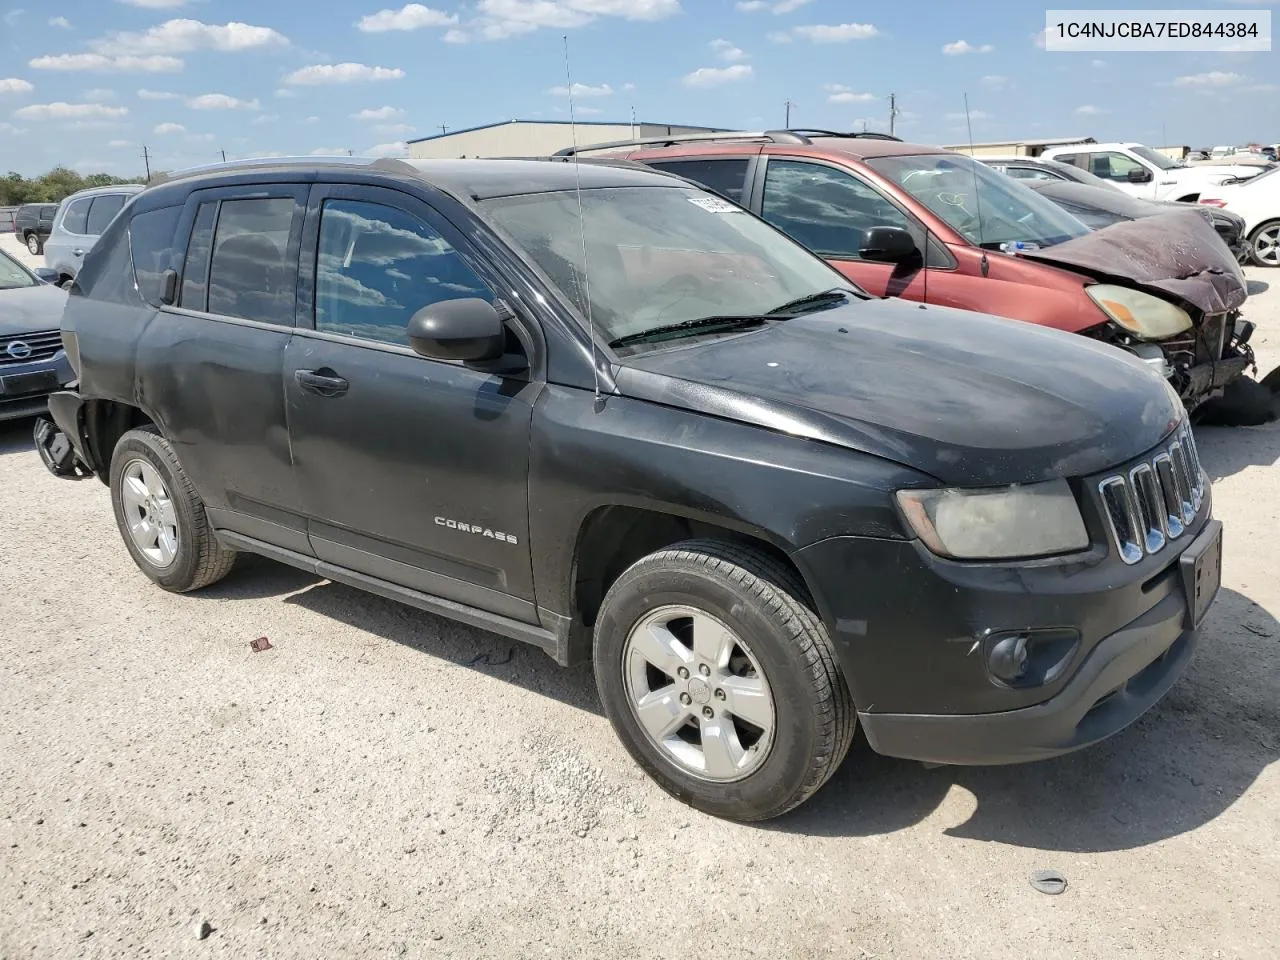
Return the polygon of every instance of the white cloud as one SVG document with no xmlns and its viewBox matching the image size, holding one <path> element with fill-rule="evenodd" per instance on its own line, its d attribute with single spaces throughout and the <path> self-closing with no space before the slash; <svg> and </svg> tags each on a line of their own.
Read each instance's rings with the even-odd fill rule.
<svg viewBox="0 0 1280 960">
<path fill-rule="evenodd" d="M 1043 28 L 1030 36 L 1034 46 L 1040 49 L 1046 49 L 1046 34 L 1047 28 Z"/>
<path fill-rule="evenodd" d="M 1074 110 L 1075 114 L 1083 116 L 1097 116 L 1108 112 L 1103 109 L 1093 105 L 1081 105 Z"/>
<path fill-rule="evenodd" d="M 384 121 L 404 116 L 404 110 L 387 105 L 379 108 L 367 108 L 351 115 L 352 119 L 367 121 Z"/>
<path fill-rule="evenodd" d="M 42 56 L 29 60 L 29 66 L 35 69 L 62 71 L 108 72 L 177 72 L 183 69 L 184 61 L 175 57 L 164 55 L 138 56 L 130 55 L 111 56 L 98 53 L 80 53 Z"/>
<path fill-rule="evenodd" d="M 978 53 L 983 54 L 992 52 L 994 48 L 991 44 L 974 45 L 963 39 L 958 41 L 946 44 L 941 48 L 943 54 L 950 56 L 954 56 Z"/>
<path fill-rule="evenodd" d="M 131 141 L 123 140 L 112 140 L 106 145 L 112 149 L 121 149 L 130 147 L 133 145 Z"/>
<path fill-rule="evenodd" d="M 826 102 L 836 104 L 866 102 L 877 100 L 879 98 L 874 94 L 854 91 L 851 87 L 841 84 L 827 84 L 823 88 L 829 95 Z"/>
<path fill-rule="evenodd" d="M 1199 74 L 1180 76 L 1173 82 L 1176 86 L 1192 88 L 1218 88 L 1242 83 L 1246 78 L 1238 73 L 1216 71 L 1212 71 Z"/>
<path fill-rule="evenodd" d="M 982 84 L 986 87 L 993 90 L 999 90 L 1004 88 L 1008 82 L 1008 78 L 1001 75 L 986 75 L 981 78 Z"/>
<path fill-rule="evenodd" d="M 310 156 L 320 157 L 343 156 L 347 156 L 348 152 L 347 148 L 335 147 L 321 147 L 310 151 Z"/>
<path fill-rule="evenodd" d="M 117 96 L 114 90 L 103 88 L 95 88 L 84 91 L 83 98 L 89 101 L 100 102 L 114 100 Z"/>
<path fill-rule="evenodd" d="M 223 52 L 235 52 L 253 49 L 289 46 L 288 38 L 271 28 L 232 21 L 222 25 L 208 24 L 192 19 L 173 19 L 142 32 L 113 32 L 102 38 L 90 42 L 90 48 L 105 55 L 121 55 L 163 53 L 170 54 L 204 50 Z"/>
<path fill-rule="evenodd" d="M 198 143 L 212 142 L 214 139 L 214 134 L 202 133 L 200 134 L 189 134 L 186 138 L 187 142 Z"/>
<path fill-rule="evenodd" d="M 186 132 L 186 128 L 181 124 L 170 122 L 166 122 L 158 125 L 153 129 L 153 133 L 160 135 L 174 134 Z"/>
<path fill-rule="evenodd" d="M 576 82 L 572 84 L 572 95 L 576 98 L 592 98 L 613 96 L 614 91 L 609 84 L 602 84 L 594 86 L 587 84 Z M 570 88 L 562 85 L 550 88 L 547 92 L 554 96 L 565 97 L 570 95 Z"/>
<path fill-rule="evenodd" d="M 237 109 L 256 110 L 260 109 L 260 103 L 257 99 L 245 100 L 219 93 L 212 93 L 198 96 L 187 100 L 186 104 L 189 108 L 199 110 L 228 110 Z"/>
<path fill-rule="evenodd" d="M 191 0 L 117 0 L 117 2 L 141 8 L 150 9 L 169 9 L 182 7 L 187 4 Z"/>
<path fill-rule="evenodd" d="M 299 121 L 301 123 L 307 125 L 312 125 L 320 122 L 320 116 L 312 115 L 306 117 Z"/>
<path fill-rule="evenodd" d="M 701 88 L 713 87 L 746 80 L 752 77 L 754 73 L 753 68 L 749 65 L 738 64 L 722 68 L 702 67 L 684 76 L 681 81 L 686 87 Z"/>
<path fill-rule="evenodd" d="M 590 106 L 575 106 L 575 113 L 581 115 L 598 115 L 604 112 L 602 108 Z"/>
<path fill-rule="evenodd" d="M 402 79 L 405 75 L 404 71 L 398 68 L 387 68 L 379 66 L 369 66 L 359 63 L 346 62 L 337 64 L 328 64 L 307 66 L 288 74 L 284 79 L 285 84 L 307 86 L 379 81 Z"/>
<path fill-rule="evenodd" d="M 280 119 L 279 115 L 273 114 L 260 114 L 252 119 L 250 122 L 253 125 L 262 125 L 272 123 L 277 121 Z"/>
<path fill-rule="evenodd" d="M 473 39 L 498 40 L 535 31 L 545 27 L 563 29 L 582 27 L 602 17 L 616 17 L 631 21 L 656 21 L 681 12 L 680 0 L 479 0 L 476 6 L 477 16 L 462 29 L 452 28 L 442 38 L 448 43 L 466 43 Z"/>
<path fill-rule="evenodd" d="M 992 115 L 981 110 L 971 110 L 968 115 L 968 119 L 975 123 L 984 122 L 993 119 Z M 945 119 L 952 122 L 964 123 L 966 120 L 966 114 L 962 112 L 946 114 Z"/>
<path fill-rule="evenodd" d="M 274 94 L 275 98 L 286 99 L 297 98 L 297 93 L 294 91 L 286 89 L 277 89 Z"/>
<path fill-rule="evenodd" d="M 7 122 L 0 122 L 0 133 L 5 133 L 15 135 L 23 135 L 28 132 L 27 128 L 21 128 Z"/>
<path fill-rule="evenodd" d="M 746 53 L 730 41 L 723 39 L 717 39 L 710 42 L 710 47 L 721 60 L 732 63 L 741 61 L 747 59 Z"/>
<path fill-rule="evenodd" d="M 364 151 L 364 155 L 377 158 L 402 158 L 408 155 L 408 145 L 403 140 L 375 145 Z"/>
<path fill-rule="evenodd" d="M 71 29 L 71 22 L 65 17 L 61 16 L 56 16 L 49 19 L 48 22 L 49 26 L 64 29 Z"/>
<path fill-rule="evenodd" d="M 376 13 L 362 17 L 356 24 L 357 28 L 364 32 L 409 31 L 429 27 L 449 26 L 458 23 L 458 16 L 415 3 L 409 3 L 399 10 L 384 9 Z"/>
<path fill-rule="evenodd" d="M 764 0 L 741 0 L 736 5 L 737 9 L 744 12 L 757 12 L 767 10 L 776 15 L 790 13 L 812 2 L 812 0 L 777 0 L 771 3 Z"/>
<path fill-rule="evenodd" d="M 20 119 L 87 119 L 91 118 L 108 119 L 124 117 L 129 113 L 128 108 L 91 103 L 74 104 L 63 102 L 55 102 L 47 104 L 33 104 L 15 111 L 14 116 Z"/>
<path fill-rule="evenodd" d="M 450 29 L 443 34 L 442 39 L 444 42 L 452 44 L 464 44 L 470 42 L 470 36 L 465 31 L 458 29 Z"/>
<path fill-rule="evenodd" d="M 766 33 L 766 37 L 770 42 L 786 44 L 791 43 L 793 38 L 789 33 L 777 31 Z"/>
<path fill-rule="evenodd" d="M 19 78 L 5 78 L 0 80 L 0 95 L 17 93 L 18 94 L 30 93 L 34 90 L 34 86 L 27 81 Z"/>
<path fill-rule="evenodd" d="M 153 91 L 145 88 L 137 90 L 137 95 L 140 99 L 154 101 L 165 101 L 182 99 L 180 95 L 176 93 L 160 91 Z"/>
<path fill-rule="evenodd" d="M 627 92 L 634 91 L 636 88 L 636 84 L 627 82 L 622 85 L 622 91 Z"/>
<path fill-rule="evenodd" d="M 379 134 L 391 137 L 402 137 L 414 131 L 413 125 L 405 123 L 399 123 L 395 124 L 378 124 L 373 127 L 374 131 Z"/>
<path fill-rule="evenodd" d="M 1106 61 L 1099 59 L 1095 59 L 1091 61 L 1091 66 L 1098 69 L 1106 67 Z"/>
<path fill-rule="evenodd" d="M 816 43 L 839 43 L 872 38 L 880 33 L 873 24 L 851 23 L 835 25 L 808 25 L 794 27 L 793 34 Z"/>
</svg>

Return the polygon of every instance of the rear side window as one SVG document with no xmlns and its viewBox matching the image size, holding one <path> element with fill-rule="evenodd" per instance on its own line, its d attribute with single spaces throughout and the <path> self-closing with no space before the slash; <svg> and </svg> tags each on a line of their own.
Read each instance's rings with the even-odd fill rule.
<svg viewBox="0 0 1280 960">
<path fill-rule="evenodd" d="M 845 172 L 821 165 L 802 161 L 770 160 L 767 168 L 762 211 L 763 218 L 818 254 L 829 258 L 858 259 L 863 240 L 863 231 L 873 226 L 892 226 L 910 230 L 911 226 L 905 215 L 874 189 Z"/>
<path fill-rule="evenodd" d="M 1087 169 L 1087 154 L 1060 154 L 1052 157 L 1053 160 L 1075 166 L 1081 169 Z"/>
<path fill-rule="evenodd" d="M 729 159 L 689 160 L 652 162 L 648 165 L 656 169 L 689 179 L 737 203 L 742 203 L 748 162 L 748 158 Z"/>
<path fill-rule="evenodd" d="M 207 311 L 207 287 L 209 259 L 218 204 L 214 202 L 201 203 L 197 213 L 189 246 L 186 255 L 182 278 L 182 286 L 179 304 L 184 308 L 201 311 Z"/>
<path fill-rule="evenodd" d="M 1011 166 L 1004 171 L 1011 177 L 1015 179 L 1045 181 L 1060 181 L 1064 179 L 1056 174 L 1038 168 L 1018 167 Z"/>
<path fill-rule="evenodd" d="M 220 205 L 208 278 L 208 312 L 227 316 L 281 325 L 293 325 L 297 276 L 296 266 L 285 261 L 295 208 L 295 200 L 291 198 L 263 199 L 224 200 Z"/>
<path fill-rule="evenodd" d="M 92 198 L 84 198 L 73 202 L 69 205 L 62 219 L 62 226 L 66 231 L 77 234 L 84 235 L 86 231 L 89 210 L 92 203 Z"/>
<path fill-rule="evenodd" d="M 87 216 L 86 233 L 91 236 L 101 235 L 114 217 L 122 208 L 126 198 L 124 194 L 111 194 L 94 197 Z"/>
<path fill-rule="evenodd" d="M 178 206 L 170 206 L 147 212 L 133 217 L 130 223 L 130 240 L 132 256 L 138 289 L 143 299 L 156 306 L 160 304 L 162 274 L 171 266 L 174 236 L 182 208 Z"/>
</svg>

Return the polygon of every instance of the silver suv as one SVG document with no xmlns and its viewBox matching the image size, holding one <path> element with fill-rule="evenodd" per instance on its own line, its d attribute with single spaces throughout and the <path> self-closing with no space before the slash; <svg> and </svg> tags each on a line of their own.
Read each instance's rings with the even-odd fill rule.
<svg viewBox="0 0 1280 960">
<path fill-rule="evenodd" d="M 82 190 L 64 199 L 59 207 L 51 232 L 44 245 L 45 263 L 58 274 L 57 283 L 65 285 L 77 276 L 84 257 L 114 217 L 132 197 L 144 189 L 143 185 L 128 184 Z"/>
</svg>

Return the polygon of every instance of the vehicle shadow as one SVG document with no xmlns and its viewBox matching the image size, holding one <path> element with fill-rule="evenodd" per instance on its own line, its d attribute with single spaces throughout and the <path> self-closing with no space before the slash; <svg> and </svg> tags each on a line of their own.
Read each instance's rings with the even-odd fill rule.
<svg viewBox="0 0 1280 960">
<path fill-rule="evenodd" d="M 1273 466 L 1280 462 L 1280 421 L 1259 426 L 1241 427 L 1198 426 L 1193 430 L 1200 459 L 1211 480 L 1217 481 L 1240 472 L 1251 466 Z"/>
<path fill-rule="evenodd" d="M 24 418 L 0 423 L 0 456 L 8 454 L 23 453 L 35 453 L 35 448 L 32 431 L 33 431 L 33 418 Z"/>
<path fill-rule="evenodd" d="M 1224 588 L 1203 630 L 1200 650 L 1185 675 L 1163 701 L 1131 727 L 1106 742 L 1063 758 L 1007 767 L 947 767 L 928 769 L 919 764 L 877 757 L 861 739 L 832 780 L 808 804 L 762 828 L 819 836 L 866 836 L 890 833 L 919 823 L 938 811 L 956 787 L 972 795 L 960 804 L 976 805 L 965 821 L 943 831 L 949 836 L 1066 852 L 1102 852 L 1137 848 L 1185 833 L 1218 817 L 1242 796 L 1268 766 L 1280 758 L 1280 623 L 1249 598 Z"/>
<path fill-rule="evenodd" d="M 1246 281 L 1247 289 L 1247 295 L 1254 296 L 1264 293 L 1270 289 L 1270 284 L 1264 281 L 1249 279 Z"/>
</svg>

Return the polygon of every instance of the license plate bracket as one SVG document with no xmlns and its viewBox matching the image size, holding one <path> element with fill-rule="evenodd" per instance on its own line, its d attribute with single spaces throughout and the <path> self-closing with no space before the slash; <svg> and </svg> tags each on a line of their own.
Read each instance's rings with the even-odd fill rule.
<svg viewBox="0 0 1280 960">
<path fill-rule="evenodd" d="M 1186 595 L 1190 625 L 1194 630 L 1199 628 L 1218 594 L 1221 584 L 1222 542 L 1222 523 L 1211 519 L 1203 532 L 1180 558 L 1181 569 Z"/>
<path fill-rule="evenodd" d="M 57 389 L 59 385 L 56 371 L 49 370 L 4 376 L 0 376 L 0 396 L 16 397 L 31 394 L 48 393 Z"/>
</svg>

